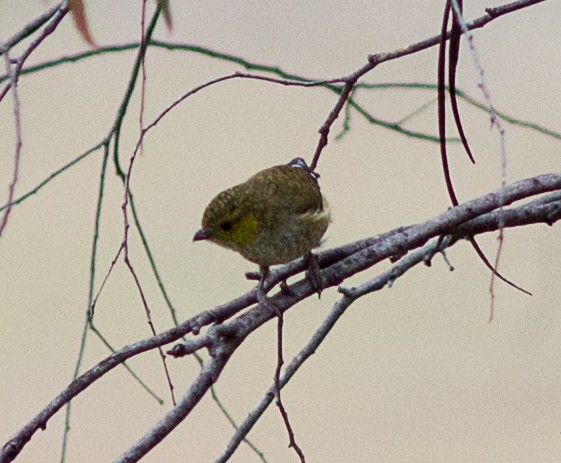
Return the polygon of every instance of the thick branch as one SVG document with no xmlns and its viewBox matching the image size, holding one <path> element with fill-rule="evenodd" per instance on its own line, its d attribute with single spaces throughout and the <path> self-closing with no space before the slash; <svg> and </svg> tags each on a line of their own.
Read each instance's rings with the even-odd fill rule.
<svg viewBox="0 0 561 463">
<path fill-rule="evenodd" d="M 160 442 L 180 423 L 186 418 L 210 388 L 218 379 L 229 359 L 235 350 L 243 340 L 243 338 L 231 337 L 227 339 L 220 341 L 220 347 L 213 350 L 212 359 L 203 366 L 198 376 L 193 382 L 185 395 L 154 427 L 117 459 L 114 461 L 117 463 L 130 463 L 138 461 Z"/>
<path fill-rule="evenodd" d="M 310 356 L 315 352 L 338 320 L 355 300 L 372 292 L 380 290 L 389 285 L 419 263 L 429 262 L 436 253 L 443 252 L 445 248 L 451 246 L 464 236 L 492 231 L 497 231 L 501 226 L 505 228 L 542 222 L 550 224 L 561 219 L 561 192 L 556 192 L 532 202 L 528 205 L 519 207 L 513 210 L 501 210 L 485 214 L 468 222 L 454 231 L 453 235 L 444 240 L 437 239 L 418 250 L 403 257 L 388 270 L 355 288 L 349 289 L 340 288 L 343 297 L 335 304 L 326 318 L 303 349 L 295 356 L 290 364 L 284 371 L 279 382 L 281 387 L 287 384 L 290 379 Z M 272 402 L 274 398 L 276 385 L 272 384 L 256 407 L 250 412 L 246 418 L 237 428 L 230 441 L 215 463 L 225 463 L 234 453 L 238 447 Z"/>
<path fill-rule="evenodd" d="M 556 190 L 561 190 L 561 174 L 545 174 L 514 183 L 503 190 L 493 192 L 449 210 L 434 218 L 413 226 L 402 227 L 384 234 L 318 253 L 320 264 L 323 269 L 321 273 L 325 288 L 338 285 L 347 278 L 387 258 L 403 255 L 435 237 L 452 233 L 462 236 L 468 233 L 475 234 L 496 229 L 500 221 L 497 215 L 489 215 L 485 218 L 474 220 L 501 207 L 525 198 Z M 170 352 L 177 356 L 185 355 L 203 347 L 213 347 L 216 338 L 245 337 L 272 317 L 270 311 L 257 307 L 234 319 L 229 318 L 257 301 L 256 291 L 253 290 L 234 300 L 201 313 L 177 326 L 158 335 L 130 345 L 111 355 L 80 376 L 55 398 L 34 418 L 4 445 L 0 454 L 0 463 L 10 462 L 15 458 L 37 430 L 45 428 L 49 419 L 69 401 L 109 371 L 131 357 L 177 340 L 181 337 L 190 333 L 197 334 L 201 327 L 224 321 L 191 342 L 190 348 L 185 349 L 178 345 Z M 531 206 L 523 206 L 514 211 L 507 209 L 502 212 L 504 226 L 514 226 L 536 222 L 553 223 L 559 219 L 559 213 L 550 196 L 549 200 L 541 199 L 539 204 L 550 204 L 549 208 L 540 207 L 540 213 L 530 214 Z M 304 278 L 290 286 L 290 294 L 278 293 L 270 298 L 279 310 L 284 312 L 301 300 L 313 295 L 316 289 Z M 303 270 L 302 262 L 296 262 L 280 268 L 271 273 L 271 284 Z M 472 229 L 467 223 L 462 229 L 463 224 L 473 219 Z"/>
</svg>

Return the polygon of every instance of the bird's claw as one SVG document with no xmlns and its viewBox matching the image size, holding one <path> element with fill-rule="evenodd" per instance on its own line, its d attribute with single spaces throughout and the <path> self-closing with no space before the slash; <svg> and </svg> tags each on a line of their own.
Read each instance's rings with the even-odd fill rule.
<svg viewBox="0 0 561 463">
<path fill-rule="evenodd" d="M 286 295 L 290 296 L 294 294 L 293 290 L 289 287 L 286 281 L 287 280 L 282 280 L 279 285 L 282 293 L 285 295 Z"/>
<path fill-rule="evenodd" d="M 320 273 L 319 263 L 317 258 L 314 254 L 310 252 L 306 258 L 308 262 L 308 267 L 306 271 L 306 276 L 310 281 L 312 285 L 318 294 L 318 298 L 321 298 L 321 293 L 324 288 L 323 285 Z"/>
<path fill-rule="evenodd" d="M 261 277 L 261 273 L 253 271 L 249 271 L 251 272 L 246 272 L 245 275 L 246 279 L 250 280 L 255 281 L 261 280 L 262 276 Z"/>
</svg>

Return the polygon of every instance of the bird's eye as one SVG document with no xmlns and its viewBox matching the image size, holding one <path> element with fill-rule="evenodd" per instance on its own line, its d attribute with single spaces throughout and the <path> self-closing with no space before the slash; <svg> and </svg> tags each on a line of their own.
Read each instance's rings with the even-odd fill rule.
<svg viewBox="0 0 561 463">
<path fill-rule="evenodd" d="M 220 227 L 221 229 L 222 230 L 226 232 L 231 230 L 232 228 L 232 223 L 231 221 L 228 221 L 221 223 Z"/>
</svg>

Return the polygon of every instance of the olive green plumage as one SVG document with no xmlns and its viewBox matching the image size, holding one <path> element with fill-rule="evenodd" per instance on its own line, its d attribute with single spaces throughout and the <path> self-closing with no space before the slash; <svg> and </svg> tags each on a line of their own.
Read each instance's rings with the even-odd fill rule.
<svg viewBox="0 0 561 463">
<path fill-rule="evenodd" d="M 330 219 L 327 203 L 321 193 L 317 180 L 317 175 L 312 172 L 301 158 L 297 158 L 288 164 L 276 166 L 260 171 L 245 182 L 222 192 L 215 197 L 206 208 L 202 221 L 202 227 L 195 235 L 194 240 L 207 239 L 215 243 L 238 252 L 247 259 L 264 267 L 286 263 L 309 252 L 318 245 L 328 226 Z"/>
</svg>

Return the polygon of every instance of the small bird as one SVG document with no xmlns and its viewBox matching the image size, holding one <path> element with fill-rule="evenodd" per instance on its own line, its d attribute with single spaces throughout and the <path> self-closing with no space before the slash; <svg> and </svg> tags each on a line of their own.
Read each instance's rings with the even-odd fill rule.
<svg viewBox="0 0 561 463">
<path fill-rule="evenodd" d="M 330 222 L 330 214 L 328 205 L 320 190 L 318 179 L 319 175 L 313 172 L 302 158 L 295 158 L 290 163 L 276 166 L 260 171 L 243 183 L 226 190 L 217 195 L 206 208 L 202 220 L 202 228 L 195 233 L 193 241 L 207 240 L 240 253 L 245 258 L 259 265 L 261 276 L 259 289 L 264 299 L 263 287 L 271 265 L 284 264 L 304 255 L 311 254 L 311 250 L 318 246 Z M 312 276 L 313 283 L 321 289 L 321 283 Z"/>
</svg>

